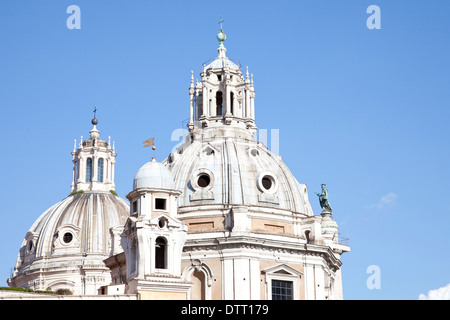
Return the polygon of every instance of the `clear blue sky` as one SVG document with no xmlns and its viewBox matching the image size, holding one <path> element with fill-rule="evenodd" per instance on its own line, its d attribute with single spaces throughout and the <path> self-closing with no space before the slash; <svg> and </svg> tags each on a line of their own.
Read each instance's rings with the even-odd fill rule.
<svg viewBox="0 0 450 320">
<path fill-rule="evenodd" d="M 0 215 L 0 286 L 5 286 L 25 234 L 42 212 L 69 194 L 72 175 L 71 153 L 75 139 L 88 136 L 93 107 L 98 107 L 99 130 L 103 139 L 111 136 L 117 151 L 116 182 L 118 194 L 123 197 L 131 190 L 134 174 L 151 156 L 150 150 L 142 148 L 142 140 L 155 136 L 158 160 L 165 158 L 178 141 L 171 141 L 171 135 L 190 116 L 188 91 L 191 68 L 197 78 L 203 63 L 216 56 L 219 17 L 223 15 L 228 57 L 239 61 L 253 73 L 256 92 L 256 124 L 262 129 L 280 129 L 280 154 L 300 183 L 307 183 L 315 215 L 321 211 L 314 193 L 319 191 L 321 182 L 327 184 L 334 217 L 343 236 L 350 238 L 351 251 L 342 257 L 344 297 L 348 299 L 412 299 L 450 283 L 449 232 L 450 219 L 449 146 L 450 2 L 446 0 L 418 1 L 347 0 L 273 1 L 161 1 L 1 0 L 0 5 L 0 131 L 2 136 L 0 163 L 0 193 L 2 208 Z M 68 5 L 77 4 L 81 10 L 81 30 L 69 30 L 66 25 Z M 366 8 L 374 4 L 381 8 L 381 30 L 368 30 Z M 381 288 L 369 290 L 367 267 L 377 265 L 381 272 Z"/>
</svg>

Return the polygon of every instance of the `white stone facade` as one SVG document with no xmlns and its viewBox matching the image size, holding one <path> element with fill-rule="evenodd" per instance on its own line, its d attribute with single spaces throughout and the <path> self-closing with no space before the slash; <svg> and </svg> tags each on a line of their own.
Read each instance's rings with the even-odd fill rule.
<svg viewBox="0 0 450 320">
<path fill-rule="evenodd" d="M 298 182 L 279 156 L 273 153 L 263 144 L 255 140 L 255 92 L 252 75 L 227 58 L 224 45 L 225 35 L 221 29 L 218 36 L 219 45 L 217 58 L 204 67 L 197 82 L 191 74 L 188 133 L 185 143 L 160 163 L 154 159 L 141 167 L 134 177 L 133 188 L 127 196 L 129 204 L 107 192 L 114 189 L 115 147 L 99 139 L 96 118 L 88 140 L 82 141 L 73 153 L 74 170 L 72 188 L 77 197 L 58 204 L 37 221 L 27 234 L 20 252 L 15 274 L 9 284 L 28 287 L 38 284 L 40 289 L 57 288 L 49 279 L 66 287 L 69 281 L 76 294 L 93 294 L 134 296 L 138 299 L 197 299 L 213 300 L 244 299 L 259 300 L 282 299 L 307 300 L 343 298 L 340 255 L 351 249 L 341 241 L 337 225 L 330 210 L 315 216 L 309 201 L 307 185 Z M 91 199 L 97 199 L 95 218 L 105 211 L 108 223 L 100 219 L 101 231 L 89 229 L 95 216 L 87 215 L 84 224 L 73 223 L 78 208 Z M 72 234 L 69 244 L 54 234 Z M 66 220 L 60 220 L 58 211 L 66 206 L 72 209 L 64 209 Z M 127 211 L 115 209 L 119 206 Z"/>
<path fill-rule="evenodd" d="M 297 181 L 280 157 L 255 140 L 255 113 L 253 76 L 243 75 L 239 67 L 225 56 L 226 49 L 221 41 L 218 57 L 202 70 L 200 83 L 191 76 L 189 133 L 185 143 L 160 164 L 153 160 L 142 167 L 135 176 L 134 189 L 128 196 L 132 206 L 131 216 L 122 236 L 127 268 L 136 261 L 139 270 L 148 270 L 134 274 L 127 271 L 125 292 L 143 295 L 148 298 L 205 299 L 343 299 L 340 255 L 350 248 L 340 243 L 337 225 L 329 212 L 315 217 L 309 202 L 307 186 Z M 181 263 L 181 269 L 155 268 L 154 253 L 157 237 L 165 232 L 155 225 L 162 216 L 154 213 L 154 197 L 167 197 L 170 201 L 167 215 L 174 219 L 171 233 L 186 230 L 173 244 L 177 252 L 166 250 L 167 263 Z M 156 275 L 160 276 L 160 285 L 145 286 L 146 282 L 154 281 Z M 150 258 L 136 258 L 136 252 L 145 252 Z M 112 270 L 120 266 L 110 258 Z M 147 226 L 138 228 L 139 221 Z M 135 239 L 135 245 L 130 245 L 131 239 Z M 165 237 L 172 240 L 169 232 Z M 119 283 L 116 277 L 112 282 Z"/>
</svg>

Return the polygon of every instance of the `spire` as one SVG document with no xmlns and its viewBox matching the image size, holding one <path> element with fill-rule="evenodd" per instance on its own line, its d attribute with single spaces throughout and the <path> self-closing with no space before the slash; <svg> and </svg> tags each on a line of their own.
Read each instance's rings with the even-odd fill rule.
<svg viewBox="0 0 450 320">
<path fill-rule="evenodd" d="M 97 110 L 95 106 L 93 111 L 94 113 L 94 117 L 91 122 L 94 126 L 95 125 L 98 124 L 98 120 L 96 118 L 96 114 Z"/>
<path fill-rule="evenodd" d="M 92 125 L 93 125 L 93 129 L 89 132 L 90 134 L 90 139 L 91 137 L 94 141 L 95 140 L 99 139 L 99 132 L 96 127 L 97 123 L 98 125 L 98 120 L 96 118 L 96 114 L 97 110 L 95 106 L 93 113 L 94 111 L 94 117 L 91 121 Z"/>
<path fill-rule="evenodd" d="M 226 39 L 226 35 L 223 31 L 222 26 L 222 24 L 224 21 L 221 16 L 219 23 L 220 25 L 220 30 L 218 34 L 217 35 L 217 39 L 219 42 L 219 48 L 217 49 L 219 53 L 218 59 L 219 58 L 223 58 L 227 57 L 225 55 L 226 49 L 223 43 Z"/>
</svg>

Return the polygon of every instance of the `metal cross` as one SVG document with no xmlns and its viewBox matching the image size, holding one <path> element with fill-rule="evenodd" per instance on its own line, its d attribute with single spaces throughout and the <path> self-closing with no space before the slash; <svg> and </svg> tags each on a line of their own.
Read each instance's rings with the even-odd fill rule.
<svg viewBox="0 0 450 320">
<path fill-rule="evenodd" d="M 96 111 L 97 111 L 96 107 L 94 107 L 94 118 L 96 118 Z"/>
<path fill-rule="evenodd" d="M 220 17 L 220 21 L 219 22 L 221 31 L 222 29 L 222 23 L 225 21 L 221 18 L 223 17 Z"/>
</svg>

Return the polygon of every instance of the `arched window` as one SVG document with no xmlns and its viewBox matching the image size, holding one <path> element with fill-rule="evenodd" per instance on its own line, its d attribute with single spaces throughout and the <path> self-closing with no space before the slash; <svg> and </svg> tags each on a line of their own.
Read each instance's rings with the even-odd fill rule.
<svg viewBox="0 0 450 320">
<path fill-rule="evenodd" d="M 92 180 L 92 158 L 88 158 L 86 164 L 86 182 L 91 182 Z"/>
<path fill-rule="evenodd" d="M 162 269 L 163 269 L 167 268 L 166 263 L 166 250 L 167 246 L 165 238 L 161 237 L 158 237 L 155 242 L 155 268 Z"/>
<path fill-rule="evenodd" d="M 221 91 L 217 91 L 216 94 L 216 115 L 218 116 L 222 116 L 223 110 L 223 95 Z"/>
<path fill-rule="evenodd" d="M 99 158 L 98 161 L 98 182 L 103 182 L 104 170 L 104 160 L 103 158 Z"/>
<path fill-rule="evenodd" d="M 234 114 L 234 94 L 232 91 L 230 94 L 230 112 L 233 116 Z"/>
<path fill-rule="evenodd" d="M 190 299 L 193 300 L 205 300 L 205 282 L 206 284 L 205 274 L 201 271 L 194 271 L 191 277 L 191 282 L 192 280 L 193 285 L 191 289 L 191 295 Z"/>
<path fill-rule="evenodd" d="M 306 230 L 305 233 L 306 242 L 309 244 L 311 241 L 310 235 L 310 231 L 308 230 Z"/>
</svg>

